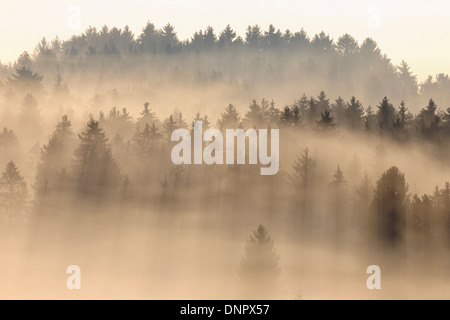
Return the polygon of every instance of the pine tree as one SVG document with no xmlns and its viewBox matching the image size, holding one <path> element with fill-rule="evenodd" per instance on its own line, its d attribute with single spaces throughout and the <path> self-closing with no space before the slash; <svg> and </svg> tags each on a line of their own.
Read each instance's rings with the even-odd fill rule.
<svg viewBox="0 0 450 320">
<path fill-rule="evenodd" d="M 331 105 L 331 114 L 337 124 L 341 127 L 342 127 L 344 121 L 345 111 L 346 106 L 344 101 L 340 96 L 339 98 L 335 100 L 335 103 Z"/>
<path fill-rule="evenodd" d="M 417 96 L 418 90 L 417 78 L 410 70 L 410 66 L 404 61 L 402 61 L 400 65 L 399 67 L 398 65 L 398 74 L 402 87 L 402 95 L 407 101 L 411 101 L 413 99 Z"/>
<path fill-rule="evenodd" d="M 75 185 L 78 194 L 90 196 L 102 196 L 115 189 L 120 185 L 120 173 L 104 131 L 100 126 L 99 122 L 91 118 L 87 124 L 85 129 L 79 136 L 79 144 L 75 151 L 72 168 Z"/>
<path fill-rule="evenodd" d="M 57 182 L 58 180 L 58 174 L 64 169 L 70 168 L 71 156 L 73 152 L 75 141 L 75 136 L 71 128 L 71 122 L 69 121 L 67 116 L 63 116 L 61 122 L 58 123 L 48 143 L 42 147 L 40 162 L 38 163 L 35 184 L 36 193 L 41 196 L 47 195 L 52 191 L 60 191 L 60 187 Z"/>
<path fill-rule="evenodd" d="M 249 111 L 245 114 L 244 123 L 247 127 L 254 128 L 254 127 L 258 128 L 262 127 L 262 126 L 264 122 L 264 116 L 262 108 L 256 101 L 257 100 L 253 100 L 250 105 L 249 107 Z"/>
<path fill-rule="evenodd" d="M 20 173 L 15 163 L 11 160 L 7 165 L 0 179 L 0 212 L 6 222 L 9 225 L 25 211 L 29 198 L 29 194 L 27 184 L 23 177 Z"/>
<path fill-rule="evenodd" d="M 269 105 L 268 101 L 263 98 L 261 102 L 261 106 L 263 114 L 265 125 L 266 125 L 270 127 L 275 127 L 278 125 L 280 118 L 281 113 L 280 110 L 275 107 L 275 102 L 272 100 Z"/>
<path fill-rule="evenodd" d="M 419 130 L 423 137 L 428 140 L 433 140 L 437 138 L 440 130 L 441 124 L 441 118 L 439 114 L 437 114 L 437 106 L 433 99 L 430 99 L 428 106 L 425 108 L 423 108 L 418 116 L 418 122 Z"/>
<path fill-rule="evenodd" d="M 144 104 L 144 110 L 140 113 L 140 117 L 137 120 L 137 125 L 142 128 L 143 127 L 147 124 L 149 124 L 151 127 L 153 123 L 158 122 L 158 120 L 155 113 L 149 108 L 149 104 L 150 103 L 146 102 Z"/>
<path fill-rule="evenodd" d="M 229 46 L 233 44 L 233 42 L 236 37 L 236 32 L 229 26 L 231 25 L 227 25 L 225 29 L 220 33 L 219 40 L 219 44 L 222 46 Z"/>
<path fill-rule="evenodd" d="M 328 100 L 324 91 L 321 91 L 318 97 L 317 104 L 318 112 L 323 113 L 326 111 L 330 111 L 330 107 L 329 98 Z"/>
<path fill-rule="evenodd" d="M 385 97 L 382 101 L 378 107 L 378 111 L 379 127 L 381 131 L 382 134 L 388 133 L 392 130 L 395 119 L 395 109 L 391 103 L 389 101 L 387 97 Z"/>
<path fill-rule="evenodd" d="M 316 177 L 316 172 L 317 162 L 314 158 L 310 156 L 309 150 L 310 149 L 306 148 L 301 156 L 298 156 L 293 168 L 294 172 L 290 178 L 291 184 L 294 191 L 296 201 L 296 206 L 299 206 L 303 217 L 307 220 L 307 219 L 311 214 L 313 199 L 314 189 Z"/>
<path fill-rule="evenodd" d="M 278 265 L 279 261 L 279 256 L 276 252 L 273 240 L 266 227 L 260 225 L 257 230 L 253 231 L 248 240 L 245 250 L 245 255 L 241 261 L 240 268 L 238 273 L 240 282 L 244 290 L 245 298 L 249 299 L 270 299 L 276 296 L 277 283 L 280 275 L 280 269 Z"/>
<path fill-rule="evenodd" d="M 308 118 L 308 125 L 313 129 L 316 124 L 316 122 L 320 114 L 319 112 L 318 105 L 317 101 L 313 98 L 311 97 L 312 98 L 309 100 L 307 120 Z"/>
<path fill-rule="evenodd" d="M 392 167 L 381 176 L 377 183 L 374 198 L 371 205 L 372 209 L 372 221 L 371 226 L 375 232 L 377 239 L 383 244 L 393 247 L 397 246 L 402 242 L 405 225 L 405 218 L 406 204 L 408 189 L 404 176 L 397 167 Z"/>
<path fill-rule="evenodd" d="M 400 141 L 404 141 L 407 139 L 408 135 L 408 122 L 410 122 L 410 115 L 408 114 L 408 110 L 405 105 L 404 101 L 402 101 L 400 106 L 398 112 L 394 125 L 393 124 L 394 134 L 395 138 Z"/>
<path fill-rule="evenodd" d="M 171 116 L 170 114 L 169 118 L 164 121 L 163 125 L 164 133 L 167 139 L 170 141 L 172 133 L 177 129 L 179 128 L 177 122 L 172 114 Z"/>
<path fill-rule="evenodd" d="M 355 96 L 352 96 L 349 103 L 347 103 L 347 106 L 345 110 L 345 122 L 348 128 L 352 131 L 358 131 L 362 128 L 363 122 L 363 118 L 364 110 L 360 102 L 356 98 Z"/>
<path fill-rule="evenodd" d="M 366 113 L 364 117 L 364 126 L 365 130 L 367 133 L 371 133 L 376 129 L 376 125 L 377 117 L 374 112 L 371 106 L 370 106 L 366 109 Z"/>
<path fill-rule="evenodd" d="M 341 231 L 344 224 L 344 216 L 347 199 L 346 190 L 347 182 L 344 177 L 343 173 L 339 165 L 338 166 L 333 176 L 333 180 L 328 186 L 329 191 L 332 205 L 333 209 L 331 214 L 334 225 L 334 233 L 336 239 L 340 230 Z"/>
<path fill-rule="evenodd" d="M 218 120 L 217 127 L 222 131 L 226 130 L 227 129 L 236 129 L 240 127 L 241 127 L 241 121 L 240 116 L 238 112 L 235 107 L 231 104 L 229 104 L 224 113 L 221 114 L 221 118 Z"/>
<path fill-rule="evenodd" d="M 160 140 L 162 135 L 160 133 L 154 122 L 151 126 L 147 123 L 146 123 L 142 130 L 138 131 L 135 137 L 136 149 L 137 153 L 145 160 L 143 161 L 149 161 L 151 154 L 155 152 L 159 145 Z"/>
</svg>

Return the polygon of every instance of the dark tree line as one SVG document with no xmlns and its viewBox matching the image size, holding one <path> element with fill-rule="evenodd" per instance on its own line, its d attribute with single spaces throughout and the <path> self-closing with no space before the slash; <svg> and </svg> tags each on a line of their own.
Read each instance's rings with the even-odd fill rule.
<svg viewBox="0 0 450 320">
<path fill-rule="evenodd" d="M 142 79 L 160 76 L 163 67 L 163 78 L 169 76 L 168 85 L 189 81 L 201 85 L 211 82 L 235 80 L 244 76 L 245 83 L 256 86 L 261 83 L 278 84 L 277 79 L 288 79 L 293 83 L 306 87 L 317 80 L 330 82 L 330 89 L 350 95 L 356 93 L 372 104 L 384 93 L 396 100 L 403 99 L 415 109 L 426 97 L 435 96 L 439 104 L 448 104 L 450 100 L 448 93 L 450 82 L 448 75 L 440 74 L 419 83 L 407 63 L 403 61 L 399 66 L 394 66 L 388 57 L 383 55 L 375 40 L 368 38 L 360 44 L 351 36 L 346 34 L 335 40 L 323 32 L 310 37 L 303 29 L 297 32 L 281 31 L 271 24 L 266 31 L 257 25 L 248 27 L 242 38 L 229 26 L 217 33 L 212 27 L 196 32 L 190 39 L 180 40 L 173 26 L 169 24 L 159 29 L 149 21 L 138 36 L 127 27 L 122 29 L 103 27 L 100 31 L 91 26 L 82 34 L 65 41 L 56 38 L 51 41 L 41 40 L 32 54 L 24 52 L 15 63 L 8 66 L 1 65 L 0 86 L 7 90 L 13 88 L 33 93 L 46 89 L 63 97 L 70 92 L 64 78 L 74 81 L 85 72 L 94 71 L 100 82 L 104 77 L 111 76 L 126 79 L 129 74 L 135 74 Z"/>
<path fill-rule="evenodd" d="M 396 166 L 383 173 L 374 186 L 366 174 L 360 181 L 348 182 L 344 171 L 338 162 L 331 177 L 324 176 L 320 162 L 308 148 L 301 152 L 292 167 L 282 167 L 278 175 L 262 181 L 257 168 L 248 165 L 220 166 L 175 166 L 169 161 L 172 144 L 170 135 L 177 128 L 193 129 L 193 120 L 204 120 L 204 129 L 214 126 L 220 130 L 235 128 L 272 127 L 295 134 L 311 132 L 325 138 L 339 134 L 360 134 L 365 132 L 401 144 L 425 141 L 433 142 L 441 151 L 450 147 L 443 141 L 449 133 L 448 113 L 439 111 L 433 100 L 415 116 L 408 112 L 403 102 L 396 110 L 386 97 L 379 104 L 377 113 L 365 108 L 354 96 L 347 102 L 338 97 L 333 104 L 322 91 L 316 99 L 303 97 L 282 111 L 277 108 L 274 102 L 252 100 L 244 117 L 231 103 L 223 112 L 215 125 L 206 116 L 199 113 L 190 122 L 177 110 L 161 121 L 146 102 L 136 122 L 126 109 L 112 108 L 108 114 L 101 112 L 98 121 L 91 117 L 77 136 L 67 116 L 62 117 L 47 142 L 42 146 L 35 173 L 32 196 L 16 162 L 21 162 L 20 142 L 13 131 L 6 128 L 0 134 L 0 146 L 5 167 L 1 180 L 0 203 L 3 221 L 13 221 L 12 217 L 23 217 L 27 214 L 56 214 L 77 209 L 67 205 L 74 202 L 129 205 L 140 204 L 151 206 L 163 211 L 174 212 L 188 208 L 211 208 L 222 204 L 225 210 L 244 212 L 259 207 L 271 219 L 276 219 L 276 211 L 290 212 L 297 232 L 306 236 L 320 223 L 337 242 L 342 241 L 347 228 L 368 228 L 373 231 L 373 238 L 394 247 L 404 242 L 405 230 L 413 230 L 420 235 L 418 242 L 422 248 L 436 239 L 443 239 L 450 235 L 449 190 L 447 183 L 443 189 L 437 188 L 432 195 L 410 195 L 404 176 Z M 24 101 L 29 105 L 36 105 L 34 98 L 28 94 Z M 328 213 L 325 221 L 317 216 L 325 207 Z M 261 194 L 268 198 L 269 206 L 257 200 Z M 243 193 L 244 188 L 252 188 L 252 193 Z M 341 121 L 335 124 L 335 117 Z"/>
</svg>

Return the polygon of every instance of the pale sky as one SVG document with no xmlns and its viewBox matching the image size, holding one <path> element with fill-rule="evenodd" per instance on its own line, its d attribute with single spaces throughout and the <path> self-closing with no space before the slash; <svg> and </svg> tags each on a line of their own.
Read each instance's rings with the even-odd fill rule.
<svg viewBox="0 0 450 320">
<path fill-rule="evenodd" d="M 90 25 L 100 28 L 104 25 L 122 27 L 129 25 L 134 34 L 139 34 L 148 19 L 160 28 L 168 22 L 174 25 L 180 39 L 188 38 L 197 30 L 204 29 L 209 25 L 213 26 L 218 34 L 228 23 L 243 37 L 247 26 L 257 24 L 266 29 L 271 23 L 282 30 L 298 31 L 303 27 L 310 37 L 323 30 L 335 39 L 348 32 L 360 42 L 368 36 L 375 39 L 384 53 L 390 57 L 395 65 L 405 59 L 422 81 L 428 74 L 450 73 L 450 2 L 446 0 L 342 0 L 316 0 L 312 1 L 294 0 L 229 0 L 225 1 L 207 0 L 112 0 L 108 1 L 88 0 L 0 0 L 0 62 L 6 63 L 17 59 L 18 55 L 25 50 L 32 52 L 38 41 L 43 37 L 50 40 L 57 36 L 64 40 L 83 31 Z M 76 11 L 73 6 L 79 7 L 80 29 L 76 25 Z"/>
</svg>

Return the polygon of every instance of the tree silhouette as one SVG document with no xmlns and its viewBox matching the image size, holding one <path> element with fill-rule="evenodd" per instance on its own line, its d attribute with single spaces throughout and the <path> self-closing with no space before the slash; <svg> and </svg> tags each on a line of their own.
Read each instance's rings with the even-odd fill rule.
<svg viewBox="0 0 450 320">
<path fill-rule="evenodd" d="M 279 256 L 276 252 L 274 246 L 274 241 L 265 226 L 260 225 L 257 230 L 253 231 L 248 240 L 245 250 L 245 255 L 241 261 L 240 268 L 238 273 L 240 282 L 244 290 L 245 297 L 255 299 L 267 299 L 275 297 L 277 287 L 277 283 L 280 273 L 280 269 L 278 265 L 279 260 Z"/>
<path fill-rule="evenodd" d="M 221 118 L 218 120 L 217 127 L 222 131 L 226 130 L 227 129 L 236 129 L 240 127 L 241 125 L 241 119 L 239 114 L 235 107 L 231 104 L 229 104 L 224 113 L 221 114 Z"/>
<path fill-rule="evenodd" d="M 100 197 L 112 191 L 120 185 L 120 175 L 118 166 L 112 154 L 111 148 L 103 130 L 100 126 L 99 122 L 91 118 L 87 124 L 86 128 L 79 136 L 79 144 L 74 153 L 74 157 L 72 167 L 73 174 L 75 181 L 76 191 L 81 195 L 85 196 Z"/>
<path fill-rule="evenodd" d="M 220 33 L 219 40 L 219 44 L 222 46 L 229 46 L 234 43 L 233 42 L 236 37 L 236 32 L 229 26 L 231 25 L 227 25 L 225 29 Z"/>
<path fill-rule="evenodd" d="M 439 133 L 441 121 L 441 117 L 436 113 L 437 109 L 437 105 L 431 98 L 427 107 L 421 110 L 420 114 L 418 116 L 418 121 L 419 129 L 423 137 L 428 140 L 433 140 L 437 138 Z"/>
<path fill-rule="evenodd" d="M 363 124 L 363 119 L 364 109 L 358 99 L 357 101 L 355 96 L 353 96 L 347 104 L 347 106 L 345 110 L 345 117 L 346 121 L 345 122 L 348 128 L 353 131 L 357 131 L 361 129 Z"/>
<path fill-rule="evenodd" d="M 0 179 L 0 209 L 3 217 L 9 225 L 22 214 L 26 208 L 29 197 L 28 188 L 23 176 L 20 173 L 17 167 L 13 161 L 10 161 L 7 165 Z"/>
<path fill-rule="evenodd" d="M 245 114 L 245 117 L 243 122 L 245 126 L 252 128 L 259 128 L 263 126 L 264 122 L 264 114 L 262 108 L 256 101 L 257 100 L 253 100 L 250 105 L 249 107 L 249 111 Z"/>
<path fill-rule="evenodd" d="M 315 186 L 317 161 L 311 156 L 307 147 L 301 156 L 298 157 L 293 167 L 294 171 L 293 175 L 290 177 L 292 189 L 294 191 L 296 202 L 295 200 L 296 207 L 298 206 L 304 221 L 307 222 L 312 213 L 313 195 Z"/>
<path fill-rule="evenodd" d="M 65 170 L 69 169 L 71 162 L 71 156 L 73 152 L 75 144 L 75 135 L 71 128 L 71 122 L 69 121 L 67 116 L 63 116 L 61 121 L 57 124 L 56 128 L 47 144 L 43 146 L 41 153 L 40 161 L 37 167 L 37 171 L 34 188 L 39 196 L 47 196 L 52 192 L 57 192 L 62 190 L 63 186 L 59 184 L 58 174 Z"/>
<path fill-rule="evenodd" d="M 12 74 L 8 79 L 8 84 L 19 89 L 29 93 L 38 93 L 44 88 L 42 83 L 43 77 L 37 73 L 32 71 L 30 67 L 24 67 L 16 69 L 16 74 Z"/>
<path fill-rule="evenodd" d="M 379 127 L 381 131 L 382 134 L 389 133 L 391 132 L 395 119 L 395 109 L 389 101 L 387 97 L 385 97 L 382 101 L 378 107 L 378 111 Z"/>
<path fill-rule="evenodd" d="M 359 51 L 359 47 L 357 42 L 353 37 L 348 34 L 346 34 L 341 37 L 338 40 L 336 47 L 339 54 L 345 57 L 348 57 L 358 53 Z"/>
<path fill-rule="evenodd" d="M 403 235 L 405 227 L 405 220 L 406 204 L 408 189 L 404 176 L 397 167 L 392 167 L 384 173 L 378 181 L 374 197 L 371 204 L 372 210 L 372 217 L 371 226 L 375 232 L 376 236 L 380 243 L 394 247 L 400 245 L 403 240 Z"/>
</svg>

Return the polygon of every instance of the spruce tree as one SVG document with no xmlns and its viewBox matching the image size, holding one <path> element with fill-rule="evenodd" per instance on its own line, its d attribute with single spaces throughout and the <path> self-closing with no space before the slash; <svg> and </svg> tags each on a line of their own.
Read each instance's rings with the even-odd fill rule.
<svg viewBox="0 0 450 320">
<path fill-rule="evenodd" d="M 74 153 L 74 157 L 72 167 L 74 181 L 78 194 L 90 196 L 102 196 L 115 189 L 120 185 L 120 174 L 118 166 L 112 154 L 111 147 L 106 136 L 104 131 L 100 126 L 99 122 L 91 118 L 87 124 L 85 129 L 79 136 L 79 144 Z"/>
<path fill-rule="evenodd" d="M 238 273 L 240 282 L 244 290 L 245 298 L 250 299 L 267 299 L 274 298 L 276 293 L 278 279 L 280 274 L 279 261 L 279 256 L 276 252 L 273 239 L 265 226 L 260 225 L 257 230 L 253 231 L 248 240 L 245 250 L 245 255 L 241 261 L 240 268 Z"/>
</svg>

